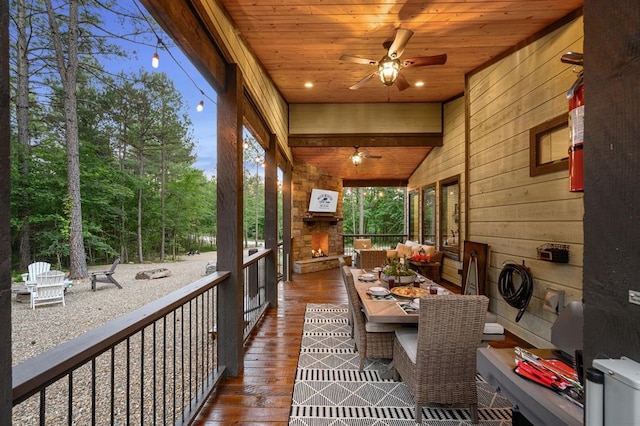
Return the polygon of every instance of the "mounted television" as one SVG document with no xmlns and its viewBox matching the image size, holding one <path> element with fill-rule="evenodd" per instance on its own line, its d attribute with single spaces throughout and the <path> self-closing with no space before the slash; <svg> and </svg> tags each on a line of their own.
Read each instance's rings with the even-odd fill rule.
<svg viewBox="0 0 640 426">
<path fill-rule="evenodd" d="M 308 211 L 312 213 L 335 213 L 337 209 L 337 205 L 339 193 L 335 191 L 313 188 L 311 193 Z"/>
</svg>

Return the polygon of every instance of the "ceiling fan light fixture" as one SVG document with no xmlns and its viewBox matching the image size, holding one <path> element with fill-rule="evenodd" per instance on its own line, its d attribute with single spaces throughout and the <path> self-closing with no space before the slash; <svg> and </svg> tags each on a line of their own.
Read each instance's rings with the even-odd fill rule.
<svg viewBox="0 0 640 426">
<path fill-rule="evenodd" d="M 352 154 L 351 159 L 352 162 L 356 167 L 361 164 L 362 160 L 362 157 L 357 153 L 353 155 Z"/>
<path fill-rule="evenodd" d="M 398 75 L 400 68 L 400 61 L 397 59 L 392 59 L 386 56 L 379 62 L 378 70 L 378 74 L 381 81 L 384 85 L 389 86 L 393 85 Z"/>
</svg>

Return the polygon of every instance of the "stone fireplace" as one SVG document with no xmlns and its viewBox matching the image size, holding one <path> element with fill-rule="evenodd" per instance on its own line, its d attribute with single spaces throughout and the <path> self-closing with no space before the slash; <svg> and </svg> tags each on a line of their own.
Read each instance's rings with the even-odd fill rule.
<svg viewBox="0 0 640 426">
<path fill-rule="evenodd" d="M 342 225 L 342 204 L 339 200 L 335 215 L 323 216 L 325 215 L 315 216 L 308 213 L 310 195 L 313 188 L 320 188 L 337 191 L 342 194 L 342 181 L 336 177 L 328 175 L 319 169 L 300 161 L 299 165 L 293 170 L 292 181 L 293 190 L 292 195 L 292 250 L 291 257 L 294 271 L 300 273 L 310 272 L 338 267 L 338 256 L 343 254 Z M 312 257 L 312 250 L 321 249 L 326 256 L 316 258 Z"/>
</svg>

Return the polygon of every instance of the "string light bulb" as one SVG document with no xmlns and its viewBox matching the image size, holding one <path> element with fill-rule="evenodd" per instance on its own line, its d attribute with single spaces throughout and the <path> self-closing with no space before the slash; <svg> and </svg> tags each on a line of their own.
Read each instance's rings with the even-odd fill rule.
<svg viewBox="0 0 640 426">
<path fill-rule="evenodd" d="M 152 57 L 152 61 L 151 64 L 153 68 L 157 69 L 159 66 L 159 61 L 158 46 L 162 45 L 162 42 L 160 38 L 158 36 L 157 38 L 157 42 L 156 46 L 155 51 Z"/>
<path fill-rule="evenodd" d="M 142 11 L 141 7 L 138 4 L 138 2 L 133 2 L 140 15 L 149 26 L 150 30 L 156 37 L 157 41 L 154 54 L 153 53 L 151 64 L 153 68 L 158 68 L 160 58 L 158 52 L 158 47 L 166 49 L 168 55 L 186 76 L 200 92 L 204 97 L 210 100 L 215 104 L 217 104 L 215 100 L 205 94 L 198 86 L 194 80 L 172 53 L 170 49 L 165 45 L 160 37 L 147 17 L 146 13 Z M 204 108 L 204 102 L 202 99 L 196 107 L 197 112 L 202 112 Z"/>
</svg>

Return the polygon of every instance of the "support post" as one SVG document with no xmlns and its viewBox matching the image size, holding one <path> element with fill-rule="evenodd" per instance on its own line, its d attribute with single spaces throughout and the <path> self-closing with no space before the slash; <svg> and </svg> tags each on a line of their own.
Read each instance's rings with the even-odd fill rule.
<svg viewBox="0 0 640 426">
<path fill-rule="evenodd" d="M 283 180 L 282 185 L 283 201 L 283 219 L 283 256 L 285 259 L 284 269 L 285 281 L 290 281 L 293 270 L 291 255 L 292 249 L 292 234 L 291 230 L 292 224 L 292 172 L 292 168 L 291 164 L 287 162 L 283 167 Z"/>
<path fill-rule="evenodd" d="M 266 300 L 272 308 L 277 306 L 277 259 L 278 243 L 277 239 L 278 235 L 278 198 L 276 158 L 277 147 L 276 134 L 270 134 L 269 147 L 265 153 L 265 217 L 264 221 L 265 237 L 265 248 L 272 249 L 272 254 L 266 260 L 265 268 L 266 278 Z"/>
<path fill-rule="evenodd" d="M 218 328 L 218 364 L 226 366 L 230 376 L 237 377 L 243 370 L 244 341 L 243 336 L 243 254 L 242 250 L 243 206 L 242 130 L 243 126 L 242 99 L 242 74 L 237 64 L 229 64 L 227 68 L 227 78 L 226 91 L 218 95 L 218 126 L 217 149 L 218 178 L 217 195 L 218 225 L 217 239 L 218 243 L 218 270 L 231 271 L 230 279 L 218 288 L 217 310 Z"/>
<path fill-rule="evenodd" d="M 12 382 L 11 309 L 11 250 L 10 243 L 11 239 L 10 226 L 10 137 L 9 54 L 9 5 L 7 0 L 0 0 L 0 180 L 4 183 L 0 184 L 0 378 L 0 424 L 11 424 L 12 404 Z"/>
</svg>

